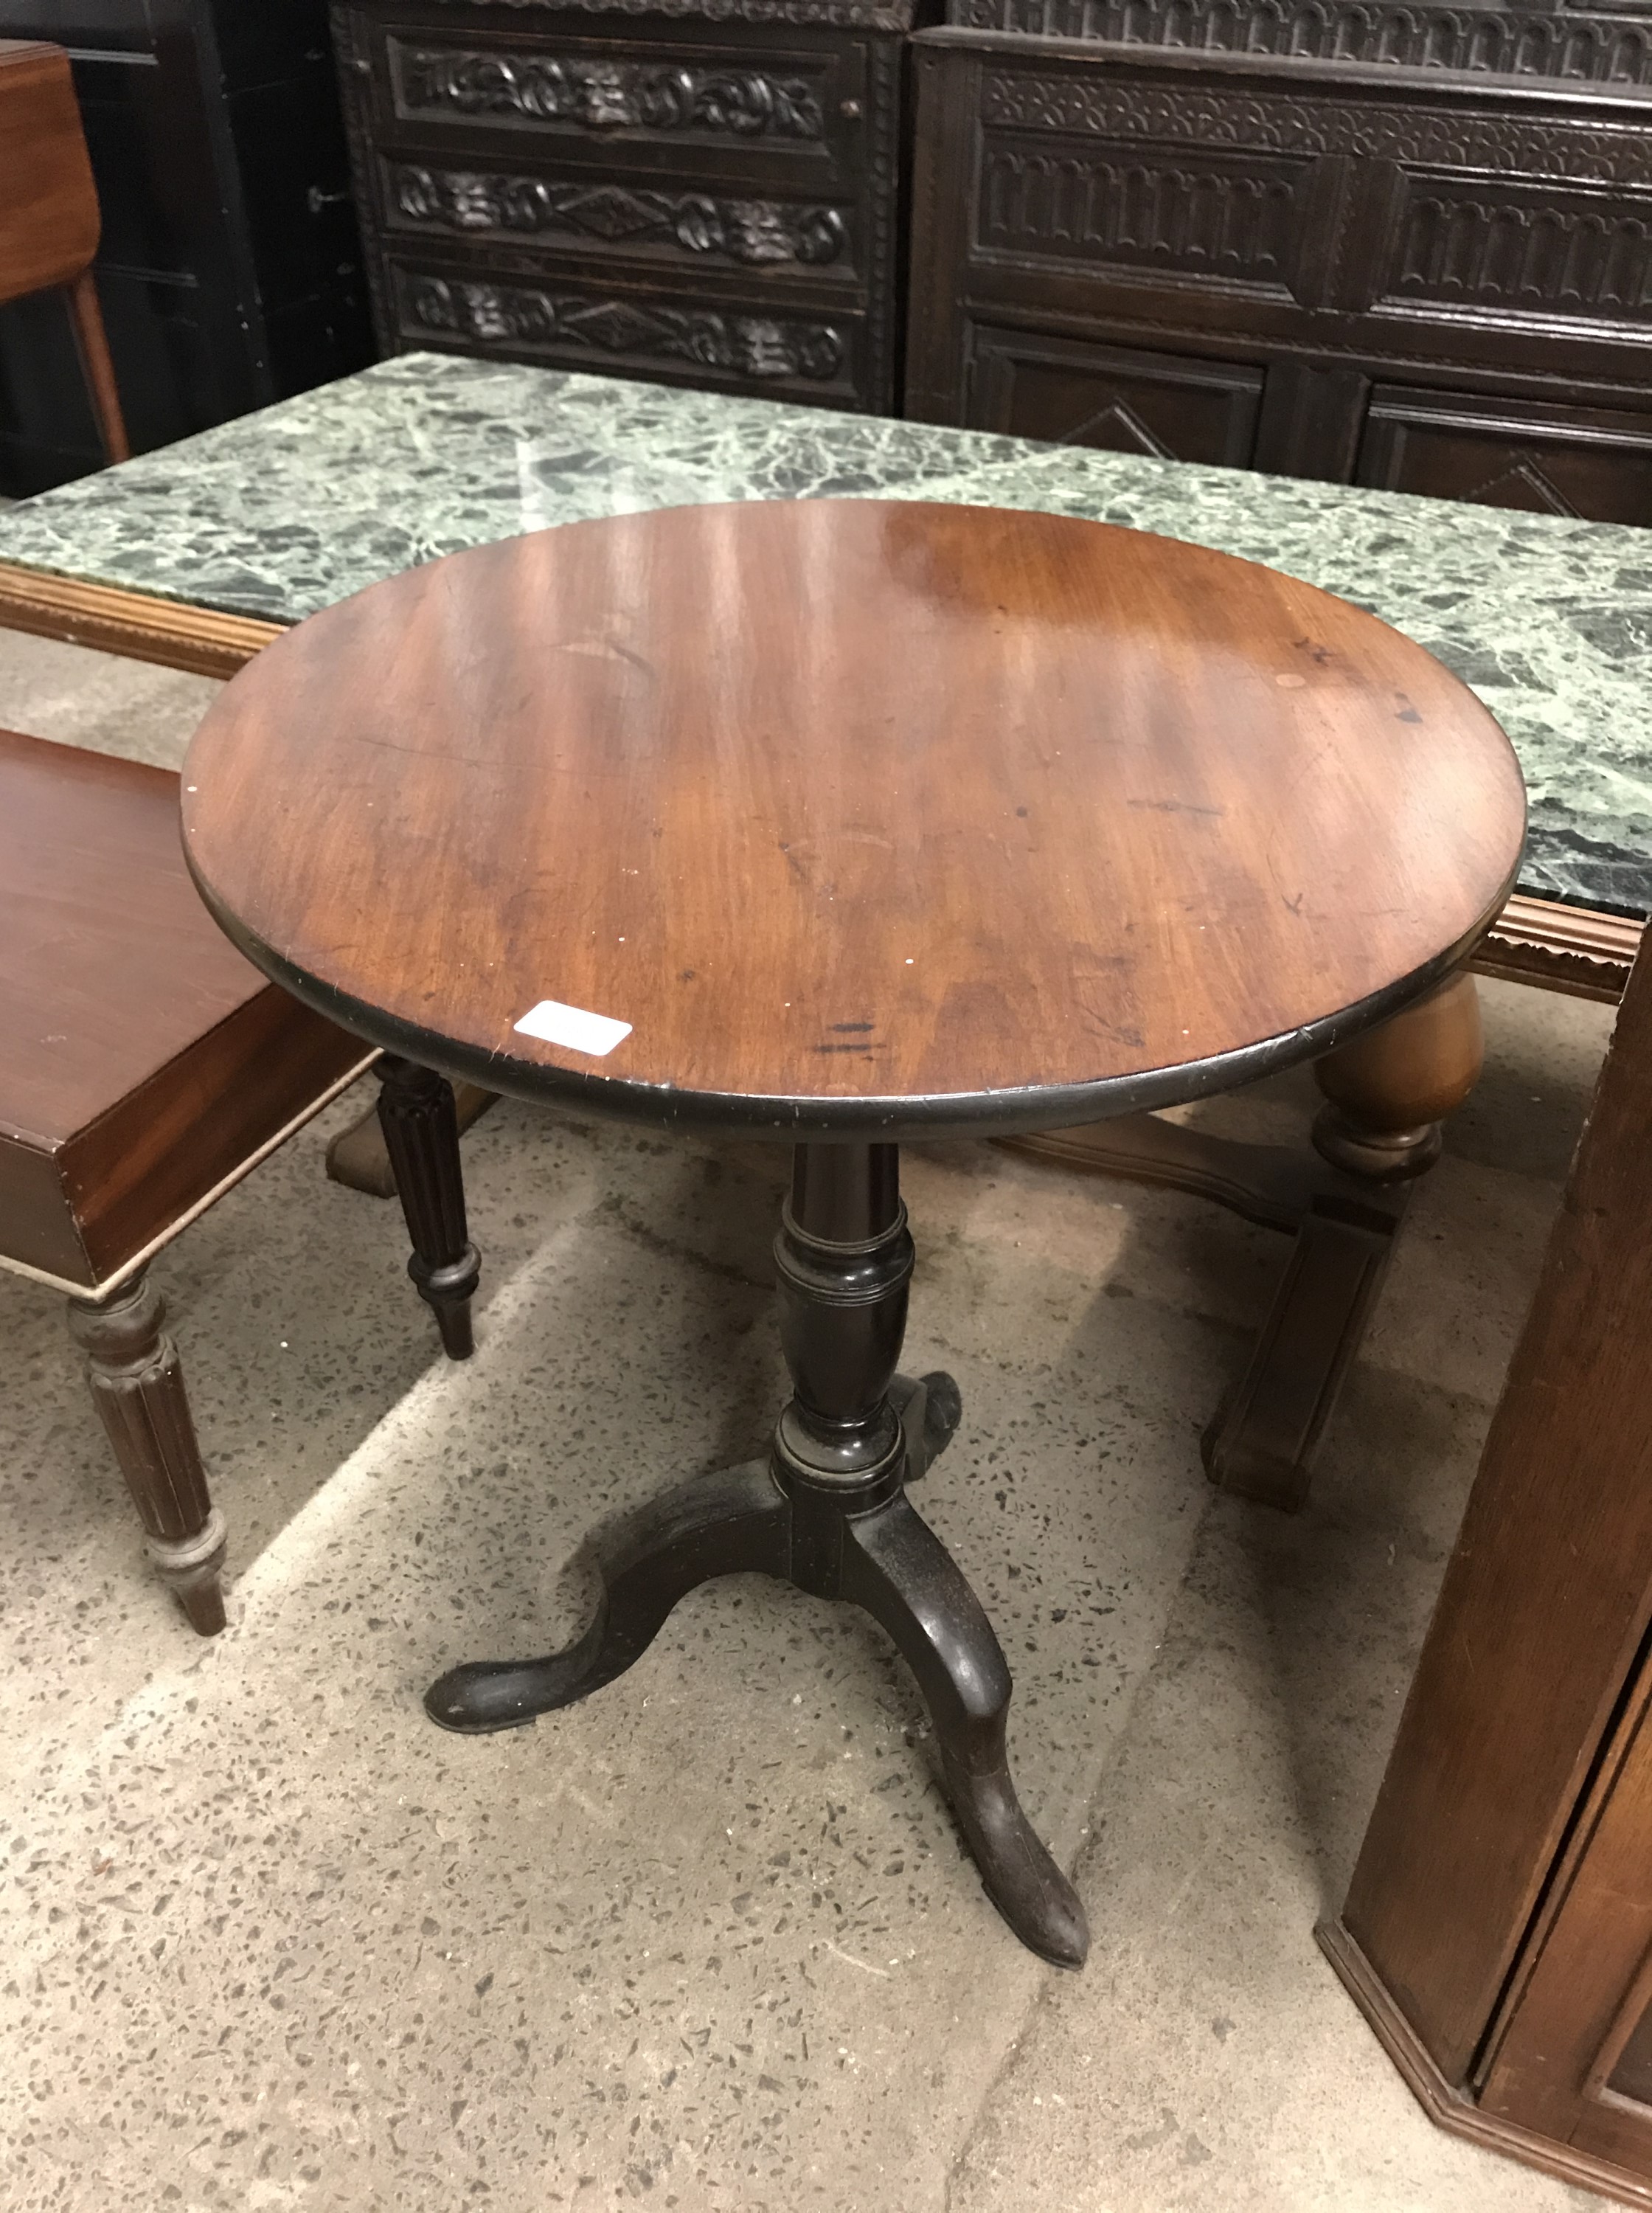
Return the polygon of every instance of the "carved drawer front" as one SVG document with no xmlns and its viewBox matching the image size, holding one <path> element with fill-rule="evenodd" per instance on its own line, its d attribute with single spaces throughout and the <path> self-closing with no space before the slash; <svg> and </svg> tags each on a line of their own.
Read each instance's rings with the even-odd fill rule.
<svg viewBox="0 0 1652 2213">
<path fill-rule="evenodd" d="M 1355 477 L 1360 484 L 1533 511 L 1638 525 L 1652 525 L 1652 410 L 1647 415 L 1486 399 L 1378 384 L 1373 393 Z"/>
<path fill-rule="evenodd" d="M 1241 364 L 1147 352 L 977 326 L 973 334 L 973 368 L 967 419 L 973 428 L 1179 460 L 1243 466 L 1253 458 L 1263 385 L 1262 369 Z"/>
<path fill-rule="evenodd" d="M 690 183 L 550 169 L 531 174 L 502 163 L 473 166 L 425 156 L 385 155 L 376 166 L 384 225 L 393 235 L 473 243 L 515 256 L 549 247 L 560 256 L 582 256 L 611 264 L 667 265 L 683 271 L 760 271 L 765 278 L 800 278 L 856 290 L 860 214 L 855 200 L 845 196 L 750 192 L 698 180 Z"/>
<path fill-rule="evenodd" d="M 404 348 L 448 347 L 465 353 L 688 382 L 703 388 L 735 390 L 851 405 L 862 396 L 864 319 L 858 311 L 777 302 L 762 293 L 728 296 L 606 281 L 585 267 L 531 276 L 479 269 L 470 258 L 450 267 L 406 261 L 393 247 L 387 259 L 394 340 Z"/>
<path fill-rule="evenodd" d="M 1128 277 L 1216 279 L 1234 291 L 1288 302 L 1299 296 L 1313 232 L 1333 210 L 1334 180 L 1310 156 L 1116 138 L 1045 141 L 1016 131 L 989 128 L 983 136 L 972 259 Z"/>
<path fill-rule="evenodd" d="M 762 49 L 675 38 L 464 36 L 455 30 L 379 29 L 371 58 L 380 143 L 458 143 L 507 155 L 511 149 L 613 150 L 634 165 L 664 161 L 728 168 L 731 162 L 854 179 L 863 162 L 867 94 L 864 46 L 857 41 L 787 43 L 783 32 Z"/>
</svg>

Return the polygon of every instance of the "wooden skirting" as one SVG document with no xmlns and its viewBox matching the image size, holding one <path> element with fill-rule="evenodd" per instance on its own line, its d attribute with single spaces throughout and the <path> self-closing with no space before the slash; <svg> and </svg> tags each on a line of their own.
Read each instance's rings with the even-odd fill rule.
<svg viewBox="0 0 1652 2213">
<path fill-rule="evenodd" d="M 1652 2208 L 1652 2181 L 1482 2111 L 1467 2094 L 1447 2080 L 1356 1944 L 1339 1921 L 1326 1920 L 1315 1930 L 1319 1944 L 1378 2039 L 1429 2119 L 1440 2128 L 1538 2168 L 1567 2182 L 1640 2209 Z"/>
<path fill-rule="evenodd" d="M 0 562 L 0 625 L 187 671 L 228 679 L 288 626 L 117 588 L 61 577 L 34 569 Z M 1614 1003 L 1620 997 L 1643 929 L 1637 920 L 1516 894 L 1511 898 L 1472 965 L 1477 972 Z"/>
<path fill-rule="evenodd" d="M 212 677 L 229 678 L 287 626 L 0 562 L 0 626 Z"/>
</svg>

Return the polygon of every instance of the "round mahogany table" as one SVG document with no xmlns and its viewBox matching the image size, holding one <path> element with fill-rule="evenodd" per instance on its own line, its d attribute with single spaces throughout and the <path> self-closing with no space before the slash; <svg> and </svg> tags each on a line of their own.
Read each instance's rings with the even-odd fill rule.
<svg viewBox="0 0 1652 2213">
<path fill-rule="evenodd" d="M 897 1183 L 902 1137 L 1029 1131 L 1194 1098 L 1322 1051 L 1404 1005 L 1461 962 L 1510 889 L 1524 832 L 1524 787 L 1509 744 L 1471 692 L 1417 647 L 1347 603 L 1255 565 L 1143 533 L 1039 514 L 916 503 L 825 501 L 695 507 L 588 522 L 462 552 L 370 588 L 273 643 L 228 686 L 195 737 L 184 776 L 185 849 L 204 899 L 237 945 L 296 995 L 387 1049 L 405 1084 L 430 1070 L 589 1114 L 792 1142 L 795 1178 L 776 1245 L 782 1337 L 795 1387 L 763 1460 L 680 1486 L 599 1539 L 607 1597 L 585 1636 L 560 1655 L 456 1668 L 426 1698 L 433 1718 L 459 1729 L 505 1728 L 587 1694 L 635 1661 L 683 1593 L 714 1574 L 758 1570 L 866 1607 L 905 1654 L 932 1712 L 953 1804 L 992 1899 L 1023 1942 L 1058 1964 L 1078 1965 L 1088 1941 L 1078 1899 L 1021 1813 L 1005 1761 L 1009 1670 L 965 1577 L 905 1496 L 960 1418 L 951 1379 L 896 1375 L 914 1255 Z"/>
</svg>

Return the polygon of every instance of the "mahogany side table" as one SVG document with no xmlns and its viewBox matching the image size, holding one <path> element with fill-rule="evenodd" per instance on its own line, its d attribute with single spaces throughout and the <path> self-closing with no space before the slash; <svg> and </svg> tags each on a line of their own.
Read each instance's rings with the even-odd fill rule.
<svg viewBox="0 0 1652 2213">
<path fill-rule="evenodd" d="M 1344 602 L 1251 564 L 1141 533 L 1047 515 L 917 503 L 828 501 L 699 507 L 600 520 L 468 551 L 374 587 L 273 643 L 222 695 L 198 733 L 184 774 L 185 847 L 203 895 L 235 943 L 291 991 L 405 1061 L 586 1113 L 792 1143 L 796 1166 L 776 1247 L 782 1340 L 795 1387 L 763 1460 L 679 1486 L 599 1540 L 606 1596 L 586 1634 L 561 1655 L 457 1667 L 426 1696 L 433 1719 L 465 1731 L 508 1728 L 586 1695 L 632 1664 L 685 1592 L 712 1575 L 758 1570 L 871 1612 L 911 1663 L 932 1714 L 953 1805 L 992 1899 L 1025 1943 L 1056 1964 L 1078 1966 L 1088 1940 L 1078 1898 L 1021 1813 L 1006 1760 L 1009 1669 L 971 1587 L 905 1496 L 960 1418 L 953 1381 L 897 1375 L 914 1255 L 897 1176 L 901 1139 L 1048 1129 L 1199 1096 L 1323 1051 L 1434 987 L 1467 957 L 1512 884 L 1524 826 L 1524 787 L 1507 740 L 1468 691 L 1417 647 Z"/>
</svg>

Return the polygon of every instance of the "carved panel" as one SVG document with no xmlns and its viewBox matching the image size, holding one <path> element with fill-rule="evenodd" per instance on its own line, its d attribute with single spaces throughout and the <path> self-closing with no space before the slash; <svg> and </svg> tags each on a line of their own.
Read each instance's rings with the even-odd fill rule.
<svg viewBox="0 0 1652 2213">
<path fill-rule="evenodd" d="M 684 62 L 645 62 L 618 58 L 573 58 L 536 52 L 411 46 L 393 38 L 389 43 L 399 113 L 407 118 L 491 119 L 534 125 L 561 125 L 594 132 L 690 133 L 736 139 L 820 140 L 825 127 L 819 91 L 806 77 L 750 68 L 705 67 Z"/>
<path fill-rule="evenodd" d="M 1577 195 L 1506 187 L 1488 192 L 1482 181 L 1413 180 L 1387 297 L 1652 323 L 1652 205 L 1637 211 L 1593 204 Z"/>
<path fill-rule="evenodd" d="M 973 331 L 974 366 L 967 419 L 972 427 L 1108 450 L 1241 467 L 1253 457 L 1264 378 L 1260 370 L 1249 365 L 1177 357 L 1087 341 L 1050 338 L 979 325 Z"/>
<path fill-rule="evenodd" d="M 759 382 L 787 379 L 827 384 L 842 376 L 848 355 L 844 335 L 830 323 L 582 294 L 564 294 L 537 287 L 438 277 L 397 271 L 400 332 L 414 339 L 436 333 L 472 344 L 480 351 L 527 348 L 591 352 L 641 361 L 671 361 Z"/>
<path fill-rule="evenodd" d="M 911 0 L 448 0 L 448 5 L 503 6 L 530 15 L 536 11 L 572 11 L 598 15 L 655 15 L 718 22 L 778 23 L 812 28 L 833 27 L 853 28 L 899 34 L 912 29 L 917 11 Z"/>
<path fill-rule="evenodd" d="M 1169 49 L 1288 57 L 1611 84 L 1652 84 L 1652 27 L 1548 11 L 1430 5 L 1414 0 L 954 0 L 950 19 L 974 28 Z"/>
<path fill-rule="evenodd" d="M 1355 477 L 1359 484 L 1539 513 L 1645 526 L 1652 518 L 1652 419 L 1627 413 L 1378 385 L 1375 387 Z"/>
<path fill-rule="evenodd" d="M 1042 152 L 989 142 L 984 150 L 978 244 L 987 249 L 1054 259 L 1217 276 L 1282 289 L 1290 284 L 1301 224 L 1298 197 L 1308 164 L 1277 161 L 1161 156 L 1129 146 Z"/>
<path fill-rule="evenodd" d="M 986 77 L 980 99 L 983 121 L 999 127 L 1306 155 L 1337 155 L 1444 168 L 1474 168 L 1582 183 L 1645 184 L 1648 174 L 1648 133 L 1576 125 L 1549 117 L 1521 117 L 1335 97 L 1329 84 L 1314 96 L 1279 90 L 1232 90 L 1130 76 L 1107 76 L 1088 70 L 1058 76 L 1003 70 Z"/>
<path fill-rule="evenodd" d="M 454 235 L 546 236 L 605 247 L 650 247 L 748 266 L 787 263 L 824 268 L 844 257 L 850 235 L 844 212 L 832 206 L 593 182 L 445 169 L 404 162 L 386 164 L 387 201 L 409 228 Z"/>
</svg>

